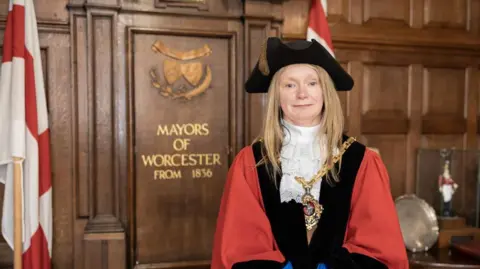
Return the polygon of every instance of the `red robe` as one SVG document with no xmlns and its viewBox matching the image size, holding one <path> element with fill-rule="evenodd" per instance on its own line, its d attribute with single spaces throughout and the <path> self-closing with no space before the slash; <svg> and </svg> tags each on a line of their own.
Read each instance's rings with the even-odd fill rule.
<svg viewBox="0 0 480 269">
<path fill-rule="evenodd" d="M 231 269 L 234 265 L 252 261 L 270 261 L 278 264 L 277 268 L 282 268 L 288 261 L 279 248 L 272 230 L 271 222 L 267 216 L 256 166 L 252 146 L 247 146 L 236 157 L 229 171 L 221 203 L 214 240 L 211 269 Z M 402 269 L 409 268 L 407 256 L 395 208 L 390 190 L 389 179 L 386 169 L 378 154 L 365 148 L 359 160 L 359 165 L 351 195 L 351 201 L 348 205 L 349 209 L 347 222 L 342 245 L 345 255 L 360 254 L 379 262 L 391 269 Z M 258 265 L 244 268 L 254 268 L 265 269 L 269 266 Z"/>
</svg>

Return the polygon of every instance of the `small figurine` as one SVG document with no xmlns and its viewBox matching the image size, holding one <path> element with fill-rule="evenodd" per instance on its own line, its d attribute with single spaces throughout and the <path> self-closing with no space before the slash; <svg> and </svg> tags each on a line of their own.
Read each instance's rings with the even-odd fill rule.
<svg viewBox="0 0 480 269">
<path fill-rule="evenodd" d="M 449 162 L 450 161 L 446 160 L 444 165 L 443 174 L 439 176 L 438 184 L 439 186 L 439 191 L 441 194 L 443 199 L 442 214 L 443 217 L 453 217 L 454 215 L 452 208 L 452 202 L 453 194 L 457 191 L 458 185 L 452 178 L 449 169 Z"/>
</svg>

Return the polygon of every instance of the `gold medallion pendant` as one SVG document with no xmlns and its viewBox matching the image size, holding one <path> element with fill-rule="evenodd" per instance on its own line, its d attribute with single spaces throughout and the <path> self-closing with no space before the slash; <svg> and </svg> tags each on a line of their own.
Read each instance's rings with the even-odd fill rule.
<svg viewBox="0 0 480 269">
<path fill-rule="evenodd" d="M 304 214 L 305 218 L 305 223 L 307 230 L 313 229 L 318 223 L 324 208 L 311 194 L 310 192 L 314 184 L 320 180 L 325 176 L 330 169 L 331 166 L 324 164 L 320 170 L 314 175 L 310 181 L 306 181 L 305 178 L 298 176 L 295 177 L 296 181 L 300 183 L 304 189 L 305 193 L 302 197 L 302 201 Z M 351 137 L 346 141 L 344 142 L 338 155 L 334 156 L 333 160 L 332 165 L 338 162 L 344 153 L 348 148 L 355 140 L 355 138 Z"/>
<path fill-rule="evenodd" d="M 312 229 L 317 225 L 323 211 L 323 206 L 308 192 L 302 196 L 302 200 L 303 208 L 305 219 L 305 223 L 307 230 L 311 230 Z"/>
<path fill-rule="evenodd" d="M 302 197 L 303 211 L 305 219 L 305 225 L 308 231 L 312 230 L 318 223 L 319 220 L 324 209 L 322 205 L 317 201 L 311 193 L 311 189 L 313 185 L 317 180 L 313 180 L 307 183 L 303 177 L 295 177 L 296 180 L 301 184 L 305 191 L 305 193 Z"/>
</svg>

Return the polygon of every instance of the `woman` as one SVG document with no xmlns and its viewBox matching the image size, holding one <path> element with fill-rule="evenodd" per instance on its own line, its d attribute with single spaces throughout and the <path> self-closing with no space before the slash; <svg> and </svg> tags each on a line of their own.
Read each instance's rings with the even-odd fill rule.
<svg viewBox="0 0 480 269">
<path fill-rule="evenodd" d="M 246 84 L 246 92 L 267 92 L 268 100 L 265 120 L 261 138 L 242 150 L 236 157 L 230 169 L 222 198 L 213 248 L 212 269 L 249 268 L 255 269 L 376 268 L 408 269 L 408 261 L 390 189 L 387 171 L 378 155 L 353 139 L 342 134 L 344 124 L 341 105 L 336 91 L 349 90 L 353 87 L 353 79 L 317 41 L 298 41 L 285 44 L 277 38 L 269 38 L 256 66 Z"/>
</svg>

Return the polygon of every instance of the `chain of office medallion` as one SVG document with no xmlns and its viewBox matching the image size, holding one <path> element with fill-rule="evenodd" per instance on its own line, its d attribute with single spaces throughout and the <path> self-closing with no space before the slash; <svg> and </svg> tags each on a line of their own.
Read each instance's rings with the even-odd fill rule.
<svg viewBox="0 0 480 269">
<path fill-rule="evenodd" d="M 330 166 L 328 166 L 326 162 L 319 171 L 312 178 L 309 182 L 306 182 L 304 178 L 299 177 L 295 177 L 297 181 L 301 183 L 304 188 L 308 187 L 310 188 L 319 180 L 330 170 Z M 337 163 L 340 159 L 344 153 L 349 147 L 356 139 L 353 137 L 349 137 L 349 139 L 343 143 L 341 148 L 340 153 L 333 157 L 333 164 Z"/>
</svg>

